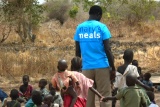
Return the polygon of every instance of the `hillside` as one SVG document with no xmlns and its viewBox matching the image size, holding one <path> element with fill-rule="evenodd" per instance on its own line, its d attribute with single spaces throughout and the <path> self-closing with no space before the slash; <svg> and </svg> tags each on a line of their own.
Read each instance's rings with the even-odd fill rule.
<svg viewBox="0 0 160 107">
<path fill-rule="evenodd" d="M 74 45 L 73 36 L 75 31 L 76 25 L 84 20 L 77 21 L 70 19 L 63 25 L 60 25 L 58 21 L 53 20 L 48 22 L 43 23 L 39 29 L 33 32 L 37 37 L 35 43 L 25 42 L 27 43 L 22 43 L 16 33 L 12 32 L 8 39 L 4 43 L 0 45 L 0 51 L 1 57 L 0 64 L 3 66 L 0 70 L 2 74 L 7 69 L 12 71 L 13 75 L 17 75 L 22 74 L 27 72 L 32 73 L 33 71 L 41 73 L 45 71 L 49 72 L 56 69 L 56 64 L 58 59 L 63 58 L 69 61 L 74 55 Z M 115 58 L 115 62 L 116 66 L 120 65 L 122 62 L 122 55 L 125 49 L 130 48 L 134 50 L 135 55 L 134 59 L 138 60 L 143 72 L 149 72 L 160 73 L 160 33 L 159 29 L 160 25 L 160 21 L 148 22 L 143 23 L 133 26 L 129 26 L 126 22 L 122 21 L 121 22 L 105 21 L 103 20 L 109 28 L 113 37 L 112 36 L 111 42 L 112 50 L 114 54 Z"/>
</svg>

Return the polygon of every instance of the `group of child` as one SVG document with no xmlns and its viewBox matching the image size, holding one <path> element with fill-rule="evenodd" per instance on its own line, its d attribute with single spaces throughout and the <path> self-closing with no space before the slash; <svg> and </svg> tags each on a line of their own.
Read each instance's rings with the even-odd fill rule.
<svg viewBox="0 0 160 107">
<path fill-rule="evenodd" d="M 102 96 L 97 90 L 92 87 L 94 82 L 94 81 L 84 76 L 81 72 L 82 63 L 81 62 L 81 58 L 78 57 L 74 57 L 71 61 L 71 71 L 68 71 L 68 65 L 66 60 L 59 60 L 57 66 L 58 72 L 54 74 L 53 78 L 51 79 L 51 83 L 48 84 L 48 89 L 46 88 L 47 84 L 47 80 L 45 79 L 40 79 L 39 84 L 39 88 L 38 90 L 34 90 L 32 86 L 29 83 L 29 77 L 28 75 L 24 75 L 22 79 L 24 84 L 20 86 L 19 91 L 17 89 L 13 89 L 10 91 L 10 95 L 11 101 L 7 101 L 7 94 L 1 90 L 0 91 L 0 96 L 2 103 L 3 101 L 2 107 L 21 107 L 21 103 L 25 103 L 25 107 L 86 107 L 87 98 L 88 92 L 89 89 L 99 97 L 100 101 L 107 102 L 105 101 L 112 100 L 112 107 L 116 107 L 116 100 L 120 100 L 120 106 L 123 107 L 158 107 L 158 106 L 154 100 L 153 85 L 153 84 L 150 80 L 151 74 L 149 73 L 142 74 L 141 69 L 138 65 L 138 61 L 137 60 L 133 60 L 133 55 L 134 57 L 133 51 L 129 49 L 128 49 L 124 51 L 123 60 L 124 58 L 124 64 L 123 64 L 117 68 L 116 77 L 114 83 L 113 81 L 114 87 L 112 92 L 113 96 Z"/>
<path fill-rule="evenodd" d="M 20 90 L 14 89 L 11 90 L 9 95 L 11 99 L 11 101 L 7 101 L 7 98 L 8 96 L 4 91 L 0 90 L 0 96 L 4 99 L 1 99 L 2 103 L 2 107 L 21 107 L 21 103 L 24 103 L 25 105 L 25 107 L 61 107 L 63 103 L 62 99 L 60 95 L 61 94 L 56 93 L 56 90 L 53 88 L 51 83 L 48 84 L 48 89 L 46 88 L 47 84 L 47 80 L 45 79 L 40 79 L 39 84 L 39 88 L 35 90 L 33 88 L 29 83 L 29 77 L 28 75 L 24 75 L 22 79 L 23 83 L 19 88 L 19 89 Z"/>
</svg>

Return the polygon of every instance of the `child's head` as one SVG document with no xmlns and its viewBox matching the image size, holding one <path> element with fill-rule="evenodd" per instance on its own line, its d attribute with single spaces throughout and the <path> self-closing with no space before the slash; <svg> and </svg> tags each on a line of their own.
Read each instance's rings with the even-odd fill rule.
<svg viewBox="0 0 160 107">
<path fill-rule="evenodd" d="M 45 79 L 40 79 L 39 84 L 39 88 L 43 89 L 43 87 L 44 89 L 47 84 L 47 80 Z"/>
<path fill-rule="evenodd" d="M 40 91 L 38 91 L 34 90 L 32 93 L 32 100 L 34 103 L 34 104 L 38 106 L 42 104 L 42 95 Z"/>
<path fill-rule="evenodd" d="M 59 72 L 64 72 L 68 67 L 66 60 L 59 60 L 58 63 L 58 67 L 57 65 L 58 71 Z"/>
<path fill-rule="evenodd" d="M 17 89 L 12 89 L 10 93 L 10 96 L 12 100 L 16 100 L 19 96 L 19 93 Z"/>
<path fill-rule="evenodd" d="M 124 53 L 123 58 L 126 62 L 131 63 L 133 59 L 133 51 L 130 49 L 128 49 L 124 51 Z"/>
<path fill-rule="evenodd" d="M 151 74 L 149 73 L 145 73 L 144 76 L 144 80 L 150 81 L 148 80 L 151 78 Z"/>
<path fill-rule="evenodd" d="M 49 83 L 49 90 L 51 95 L 54 96 L 55 96 L 56 92 L 56 90 L 57 89 L 53 88 L 52 83 Z"/>
<path fill-rule="evenodd" d="M 22 79 L 24 85 L 28 85 L 29 80 L 29 76 L 28 75 L 24 75 Z"/>
<path fill-rule="evenodd" d="M 155 99 L 154 93 L 152 91 L 148 91 L 146 92 L 151 102 L 154 102 L 154 97 Z"/>
<path fill-rule="evenodd" d="M 132 65 L 136 65 L 134 66 L 138 67 L 138 61 L 137 60 L 133 60 L 132 63 Z"/>
<path fill-rule="evenodd" d="M 45 104 L 49 105 L 47 106 L 50 107 L 51 103 L 53 103 L 53 96 L 49 94 L 44 96 L 44 102 L 43 100 L 44 104 Z"/>
<path fill-rule="evenodd" d="M 81 58 L 79 57 L 74 57 L 71 61 L 71 71 L 81 71 L 82 63 Z"/>
<path fill-rule="evenodd" d="M 126 78 L 126 85 L 129 86 L 135 86 L 136 82 L 136 78 L 137 79 L 135 74 L 131 73 L 127 75 Z"/>
</svg>

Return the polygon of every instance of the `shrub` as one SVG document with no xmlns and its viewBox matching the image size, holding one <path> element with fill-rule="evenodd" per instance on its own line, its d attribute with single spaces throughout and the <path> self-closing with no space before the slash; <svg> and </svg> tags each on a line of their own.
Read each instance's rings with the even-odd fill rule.
<svg viewBox="0 0 160 107">
<path fill-rule="evenodd" d="M 53 1 L 55 0 L 51 0 L 49 1 L 45 4 L 47 8 L 48 12 L 47 10 L 47 13 L 49 20 L 54 19 L 58 20 L 62 25 L 67 19 L 68 17 L 67 11 L 68 12 L 70 6 L 69 1 L 63 0 L 57 0 Z"/>
</svg>

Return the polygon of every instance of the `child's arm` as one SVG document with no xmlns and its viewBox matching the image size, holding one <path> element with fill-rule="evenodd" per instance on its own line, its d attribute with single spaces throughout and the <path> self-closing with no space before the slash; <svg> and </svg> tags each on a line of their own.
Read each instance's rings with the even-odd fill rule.
<svg viewBox="0 0 160 107">
<path fill-rule="evenodd" d="M 101 101 L 105 102 L 109 100 L 119 100 L 114 96 L 112 97 L 106 97 L 101 99 Z"/>
<path fill-rule="evenodd" d="M 93 92 L 100 98 L 104 97 L 97 91 L 97 90 L 92 87 L 89 87 L 89 89 Z"/>
<path fill-rule="evenodd" d="M 70 106 L 70 107 L 74 107 L 74 105 L 77 99 L 77 95 L 73 87 L 71 85 L 69 88 L 68 86 L 67 92 L 70 96 L 71 94 L 72 100 Z"/>
<path fill-rule="evenodd" d="M 145 85 L 137 79 L 136 82 L 136 84 L 140 86 L 149 91 L 154 91 L 154 88 L 149 87 Z"/>
<path fill-rule="evenodd" d="M 63 96 L 65 94 L 69 94 L 72 98 L 72 100 L 70 106 L 70 107 L 74 107 L 74 105 L 77 99 L 77 95 L 73 87 L 71 86 L 70 86 L 66 89 L 67 90 L 63 92 Z M 62 88 L 62 90 L 63 90 L 63 89 Z"/>
<path fill-rule="evenodd" d="M 112 96 L 115 96 L 117 94 L 118 88 L 114 88 L 112 91 Z"/>
</svg>

